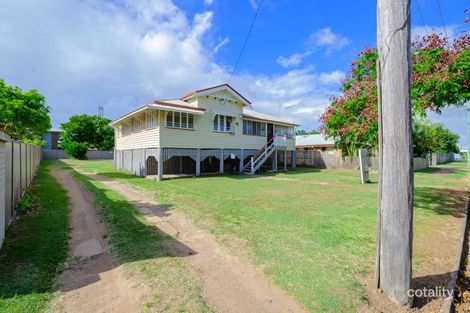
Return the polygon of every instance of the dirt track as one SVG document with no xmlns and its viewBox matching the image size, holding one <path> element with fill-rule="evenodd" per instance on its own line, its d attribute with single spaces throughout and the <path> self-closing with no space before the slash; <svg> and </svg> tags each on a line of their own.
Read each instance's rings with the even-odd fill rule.
<svg viewBox="0 0 470 313">
<path fill-rule="evenodd" d="M 162 232 L 175 237 L 191 250 L 185 258 L 191 269 L 195 271 L 202 280 L 203 295 L 208 304 L 218 312 L 308 312 L 305 308 L 295 300 L 288 296 L 261 272 L 230 254 L 214 240 L 210 234 L 198 228 L 190 221 L 174 210 L 168 210 L 157 203 L 150 195 L 119 182 L 113 181 L 101 176 L 87 174 L 92 178 L 100 181 L 110 188 L 124 196 L 129 201 L 152 223 Z M 179 255 L 186 253 L 179 249 L 179 245 L 167 248 L 174 254 Z"/>
<path fill-rule="evenodd" d="M 108 251 L 107 243 L 103 238 L 106 231 L 104 224 L 100 222 L 93 205 L 93 196 L 81 186 L 75 182 L 67 171 L 52 168 L 51 173 L 63 187 L 67 189 L 71 204 L 71 212 L 70 221 L 72 228 L 70 242 L 70 252 L 66 268 L 59 278 L 60 289 L 63 293 L 54 311 L 67 312 L 139 312 L 142 302 L 149 292 L 148 288 L 136 274 L 128 278 L 121 266 L 117 266 Z"/>
</svg>

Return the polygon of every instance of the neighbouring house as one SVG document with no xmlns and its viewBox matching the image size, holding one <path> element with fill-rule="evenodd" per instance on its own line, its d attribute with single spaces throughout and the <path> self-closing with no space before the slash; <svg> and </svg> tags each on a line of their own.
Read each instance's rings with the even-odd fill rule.
<svg viewBox="0 0 470 313">
<path fill-rule="evenodd" d="M 325 136 L 321 134 L 311 134 L 309 135 L 301 135 L 295 137 L 296 145 L 296 150 L 316 150 L 329 152 L 333 153 L 337 151 L 334 140 L 325 138 Z"/>
<path fill-rule="evenodd" d="M 45 146 L 43 146 L 43 149 L 50 150 L 57 150 L 60 136 L 62 130 L 58 129 L 50 129 L 44 136 L 43 138 L 46 142 Z"/>
<path fill-rule="evenodd" d="M 295 160 L 295 129 L 297 125 L 292 121 L 263 114 L 249 109 L 251 102 L 227 84 L 216 86 L 191 92 L 177 99 L 153 101 L 113 121 L 109 125 L 115 129 L 115 150 L 114 165 L 117 169 L 124 170 L 140 176 L 151 176 L 156 175 L 158 180 L 163 179 L 163 174 L 189 174 L 198 176 L 202 173 L 234 171 L 253 175 L 259 169 L 268 166 L 274 171 L 278 169 L 281 153 L 284 161 L 281 166 L 287 170 L 287 157 L 290 152 L 291 160 Z"/>
</svg>

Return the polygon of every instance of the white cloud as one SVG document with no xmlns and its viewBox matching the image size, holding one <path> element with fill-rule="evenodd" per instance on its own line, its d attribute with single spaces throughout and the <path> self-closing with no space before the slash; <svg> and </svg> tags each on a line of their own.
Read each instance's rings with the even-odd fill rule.
<svg viewBox="0 0 470 313">
<path fill-rule="evenodd" d="M 214 0 L 204 0 L 204 4 L 208 6 L 212 5 L 214 2 Z"/>
<path fill-rule="evenodd" d="M 350 43 L 349 39 L 334 33 L 333 32 L 330 27 L 326 27 L 319 30 L 310 34 L 308 42 L 308 45 L 313 46 L 317 46 L 326 48 L 326 53 L 328 54 L 336 50 L 340 50 L 346 46 Z"/>
<path fill-rule="evenodd" d="M 212 30 L 213 11 L 201 12 L 189 17 L 169 0 L 129 1 L 119 5 L 108 2 L 96 2 L 77 0 L 59 1 L 45 0 L 40 3 L 34 0 L 14 1 L 3 2 L 0 12 L 0 76 L 8 84 L 20 86 L 25 89 L 35 88 L 45 95 L 48 103 L 52 108 L 52 116 L 54 127 L 65 121 L 73 114 L 96 114 L 99 106 L 104 106 L 105 116 L 113 119 L 150 100 L 177 97 L 191 90 L 226 82 L 231 69 L 214 62 L 214 53 L 229 41 L 224 38 L 215 48 L 211 48 L 207 34 Z M 271 75 L 252 75 L 246 72 L 233 77 L 232 85 L 252 101 L 255 109 L 277 116 L 280 109 L 282 116 L 301 122 L 306 128 L 317 127 L 319 117 L 328 103 L 328 97 L 337 92 L 324 84 L 313 68 L 303 68 Z"/>
<path fill-rule="evenodd" d="M 344 77 L 345 77 L 345 73 L 341 71 L 332 71 L 334 72 L 326 73 L 321 73 L 319 77 L 320 82 L 324 84 L 339 84 Z"/>
<path fill-rule="evenodd" d="M 297 66 L 302 62 L 304 58 L 308 56 L 314 52 L 312 49 L 311 51 L 307 51 L 302 53 L 295 53 L 288 57 L 279 56 L 276 61 L 279 64 L 285 68 L 296 66 Z"/>
<path fill-rule="evenodd" d="M 260 0 L 249 0 L 249 2 L 252 8 L 256 10 L 258 6 Z"/>
<path fill-rule="evenodd" d="M 430 33 L 446 34 L 448 35 L 450 40 L 451 40 L 456 37 L 458 25 L 446 25 L 445 30 L 443 26 L 438 26 L 426 25 L 424 26 L 413 26 L 411 29 L 411 38 L 413 39 L 417 36 L 423 37 Z"/>
<path fill-rule="evenodd" d="M 215 54 L 216 53 L 221 49 L 219 48 L 221 48 L 226 45 L 230 42 L 230 39 L 227 37 L 226 36 L 223 40 L 219 40 L 221 41 L 215 46 L 213 50 Z"/>
</svg>

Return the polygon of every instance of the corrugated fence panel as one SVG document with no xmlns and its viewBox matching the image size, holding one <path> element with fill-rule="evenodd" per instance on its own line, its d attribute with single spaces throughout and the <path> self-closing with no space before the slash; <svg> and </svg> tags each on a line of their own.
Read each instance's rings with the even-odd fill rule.
<svg viewBox="0 0 470 313">
<path fill-rule="evenodd" d="M 23 195 L 25 190 L 31 183 L 39 166 L 41 158 L 41 149 L 38 147 L 11 140 L 1 132 L 0 137 L 5 139 L 0 140 L 0 248 L 3 240 L 6 226 L 11 222 L 15 215 L 15 209 L 17 204 Z"/>
</svg>

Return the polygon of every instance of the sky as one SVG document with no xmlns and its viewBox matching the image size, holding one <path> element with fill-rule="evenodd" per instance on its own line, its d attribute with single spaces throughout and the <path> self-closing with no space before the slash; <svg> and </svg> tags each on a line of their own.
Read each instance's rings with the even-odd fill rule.
<svg viewBox="0 0 470 313">
<path fill-rule="evenodd" d="M 243 54 L 231 79 L 233 69 L 241 50 L 260 0 L 93 0 L 0 0 L 0 77 L 8 84 L 26 89 L 36 89 L 45 96 L 50 107 L 53 126 L 57 127 L 74 114 L 97 114 L 99 105 L 103 107 L 105 117 L 113 119 L 152 100 L 176 98 L 190 91 L 228 82 L 253 103 L 252 108 L 261 112 L 294 120 L 305 130 L 318 129 L 320 116 L 328 104 L 331 96 L 339 93 L 339 83 L 348 71 L 350 64 L 364 48 L 376 45 L 376 0 L 337 1 L 264 0 Z M 445 0 L 411 0 L 412 35 L 423 35 L 434 30 L 456 37 L 465 29 L 464 20 L 467 1 Z M 466 147 L 466 108 L 448 108 L 440 115 L 430 114 L 430 120 L 443 123 L 461 136 L 461 144 Z"/>
</svg>

